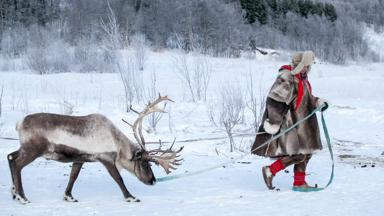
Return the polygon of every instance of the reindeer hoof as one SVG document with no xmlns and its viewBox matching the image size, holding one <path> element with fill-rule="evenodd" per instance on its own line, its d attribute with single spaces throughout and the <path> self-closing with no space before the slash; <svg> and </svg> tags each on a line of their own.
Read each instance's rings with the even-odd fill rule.
<svg viewBox="0 0 384 216">
<path fill-rule="evenodd" d="M 72 202 L 78 202 L 78 200 L 74 198 L 72 197 L 74 196 L 68 195 L 64 195 L 63 199 L 65 200 L 63 201 Z"/>
<path fill-rule="evenodd" d="M 19 203 L 24 205 L 30 203 L 30 201 L 26 198 L 23 197 L 18 194 L 14 195 L 15 198 L 13 198 L 19 202 Z"/>
<path fill-rule="evenodd" d="M 14 184 L 11 189 L 11 192 L 13 200 L 17 199 L 16 198 L 16 190 Z"/>
<path fill-rule="evenodd" d="M 126 200 L 124 201 L 131 202 L 140 202 L 140 199 L 133 197 L 129 197 L 124 199 Z"/>
</svg>

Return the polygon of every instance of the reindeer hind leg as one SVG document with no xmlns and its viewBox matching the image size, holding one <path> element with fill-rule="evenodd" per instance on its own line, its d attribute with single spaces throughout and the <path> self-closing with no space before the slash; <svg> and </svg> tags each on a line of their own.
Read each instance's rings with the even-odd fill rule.
<svg viewBox="0 0 384 216">
<path fill-rule="evenodd" d="M 12 158 L 10 164 L 12 177 L 14 185 L 14 190 L 12 190 L 14 198 L 20 202 L 21 204 L 25 204 L 29 203 L 29 202 L 24 193 L 23 187 L 22 185 L 21 170 L 27 165 L 32 162 L 42 154 L 38 151 L 20 149 L 17 154 L 17 157 L 12 160 Z"/>
<path fill-rule="evenodd" d="M 9 154 L 8 155 L 7 157 L 10 171 L 11 175 L 12 182 L 12 186 L 11 191 L 13 199 L 17 198 L 16 197 L 15 195 L 16 193 L 15 189 L 14 172 L 14 161 L 19 155 L 19 150 L 15 151 Z"/>
<path fill-rule="evenodd" d="M 65 201 L 72 202 L 78 202 L 78 200 L 73 197 L 72 194 L 72 190 L 74 183 L 76 180 L 82 167 L 83 163 L 77 162 L 75 162 L 72 164 L 72 168 L 69 181 L 65 191 L 64 198 Z"/>
</svg>

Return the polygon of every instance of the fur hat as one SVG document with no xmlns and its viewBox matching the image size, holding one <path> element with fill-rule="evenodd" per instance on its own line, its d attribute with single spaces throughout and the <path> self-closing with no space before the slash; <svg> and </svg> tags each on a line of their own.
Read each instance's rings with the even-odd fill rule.
<svg viewBox="0 0 384 216">
<path fill-rule="evenodd" d="M 294 75 L 295 75 L 301 72 L 305 66 L 312 66 L 310 65 L 314 64 L 315 56 L 313 52 L 311 51 L 307 51 L 303 52 L 295 53 L 292 58 L 292 64 L 294 69 L 290 72 Z"/>
</svg>

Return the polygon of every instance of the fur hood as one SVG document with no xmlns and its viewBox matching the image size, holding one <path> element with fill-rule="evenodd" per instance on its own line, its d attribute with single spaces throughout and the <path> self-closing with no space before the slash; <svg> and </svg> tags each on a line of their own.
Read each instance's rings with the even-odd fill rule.
<svg viewBox="0 0 384 216">
<path fill-rule="evenodd" d="M 292 75 L 295 75 L 301 72 L 305 66 L 312 66 L 315 62 L 315 56 L 313 52 L 311 51 L 307 51 L 303 52 L 299 52 L 294 54 L 292 58 L 292 65 L 294 69 L 291 72 Z"/>
</svg>

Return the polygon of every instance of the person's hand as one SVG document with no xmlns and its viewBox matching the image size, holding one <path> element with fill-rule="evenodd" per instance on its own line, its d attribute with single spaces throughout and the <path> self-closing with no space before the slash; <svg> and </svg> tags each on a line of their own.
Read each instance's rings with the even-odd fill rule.
<svg viewBox="0 0 384 216">
<path fill-rule="evenodd" d="M 316 107 L 320 107 L 323 106 L 323 108 L 321 110 L 322 112 L 326 110 L 329 106 L 329 102 L 326 100 L 322 98 L 318 98 L 316 103 Z"/>
<path fill-rule="evenodd" d="M 278 124 L 271 124 L 269 120 L 270 119 L 266 119 L 263 124 L 264 129 L 266 133 L 273 135 L 277 133 L 280 129 L 280 125 Z"/>
</svg>

